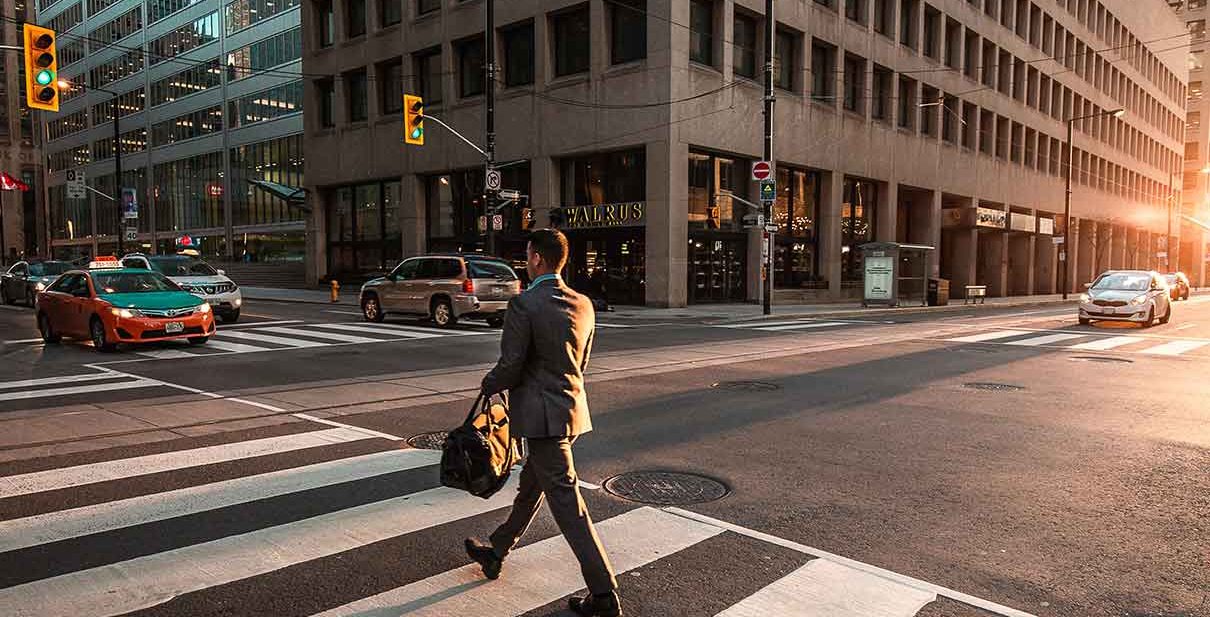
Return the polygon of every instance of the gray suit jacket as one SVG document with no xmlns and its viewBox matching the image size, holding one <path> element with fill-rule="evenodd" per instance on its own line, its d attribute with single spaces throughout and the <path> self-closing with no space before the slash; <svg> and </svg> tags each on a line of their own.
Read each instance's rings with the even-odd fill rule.
<svg viewBox="0 0 1210 617">
<path fill-rule="evenodd" d="M 588 432 L 592 428 L 584 386 L 584 372 L 588 363 L 595 327 L 595 314 L 590 300 L 572 290 L 561 281 L 547 280 L 510 300 L 504 324 L 500 358 L 497 364 L 483 379 L 482 388 L 489 395 L 509 390 L 510 419 L 513 436 L 532 438 L 574 436 Z"/>
</svg>

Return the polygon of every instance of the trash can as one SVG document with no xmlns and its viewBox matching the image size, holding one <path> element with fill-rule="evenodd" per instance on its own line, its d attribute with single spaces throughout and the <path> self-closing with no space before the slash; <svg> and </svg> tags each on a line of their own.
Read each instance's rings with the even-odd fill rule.
<svg viewBox="0 0 1210 617">
<path fill-rule="evenodd" d="M 939 278 L 930 278 L 928 284 L 928 306 L 943 306 L 948 305 L 950 296 L 949 287 L 950 280 Z"/>
</svg>

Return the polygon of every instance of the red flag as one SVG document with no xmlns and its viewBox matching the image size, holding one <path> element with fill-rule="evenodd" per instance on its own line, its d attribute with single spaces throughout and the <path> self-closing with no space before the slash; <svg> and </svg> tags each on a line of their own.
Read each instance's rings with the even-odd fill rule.
<svg viewBox="0 0 1210 617">
<path fill-rule="evenodd" d="M 0 172 L 0 190 L 7 190 L 12 191 L 16 190 L 23 191 L 30 191 L 30 186 L 4 172 Z"/>
</svg>

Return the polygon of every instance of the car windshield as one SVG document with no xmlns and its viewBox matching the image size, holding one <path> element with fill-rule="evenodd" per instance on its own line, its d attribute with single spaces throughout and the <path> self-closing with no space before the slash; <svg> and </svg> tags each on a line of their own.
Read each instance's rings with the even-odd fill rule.
<svg viewBox="0 0 1210 617">
<path fill-rule="evenodd" d="M 1178 280 L 1178 276 L 1173 274 L 1170 274 L 1165 276 L 1166 281 L 1170 284 L 1175 284 Z"/>
<path fill-rule="evenodd" d="M 197 258 L 181 256 L 163 257 L 149 258 L 152 269 L 166 276 L 217 276 L 217 271 L 207 263 Z"/>
<path fill-rule="evenodd" d="M 1093 285 L 1091 289 L 1096 290 L 1141 291 L 1147 291 L 1150 286 L 1151 276 L 1144 273 L 1113 273 L 1104 275 Z"/>
<path fill-rule="evenodd" d="M 132 293 L 174 291 L 181 290 L 177 285 L 162 275 L 154 272 L 117 272 L 113 273 L 93 273 L 94 284 L 99 294 Z"/>
<path fill-rule="evenodd" d="M 517 278 L 515 273 L 509 265 L 503 262 L 484 260 L 467 260 L 467 267 L 471 278 L 496 278 L 504 280 L 514 280 Z"/>
<path fill-rule="evenodd" d="M 29 267 L 30 275 L 35 277 L 52 276 L 61 275 L 73 267 L 69 262 L 54 261 L 40 262 L 31 263 Z"/>
</svg>

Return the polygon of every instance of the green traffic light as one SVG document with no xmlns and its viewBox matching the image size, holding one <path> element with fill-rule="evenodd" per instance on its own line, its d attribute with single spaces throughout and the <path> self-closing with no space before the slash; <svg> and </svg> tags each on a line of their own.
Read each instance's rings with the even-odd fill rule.
<svg viewBox="0 0 1210 617">
<path fill-rule="evenodd" d="M 49 70 L 41 70 L 36 74 L 35 79 L 38 84 L 44 86 L 50 85 L 54 80 L 54 73 Z"/>
<path fill-rule="evenodd" d="M 423 130 L 421 127 L 417 127 L 412 130 L 411 137 L 413 139 L 418 139 L 423 135 Z"/>
</svg>

